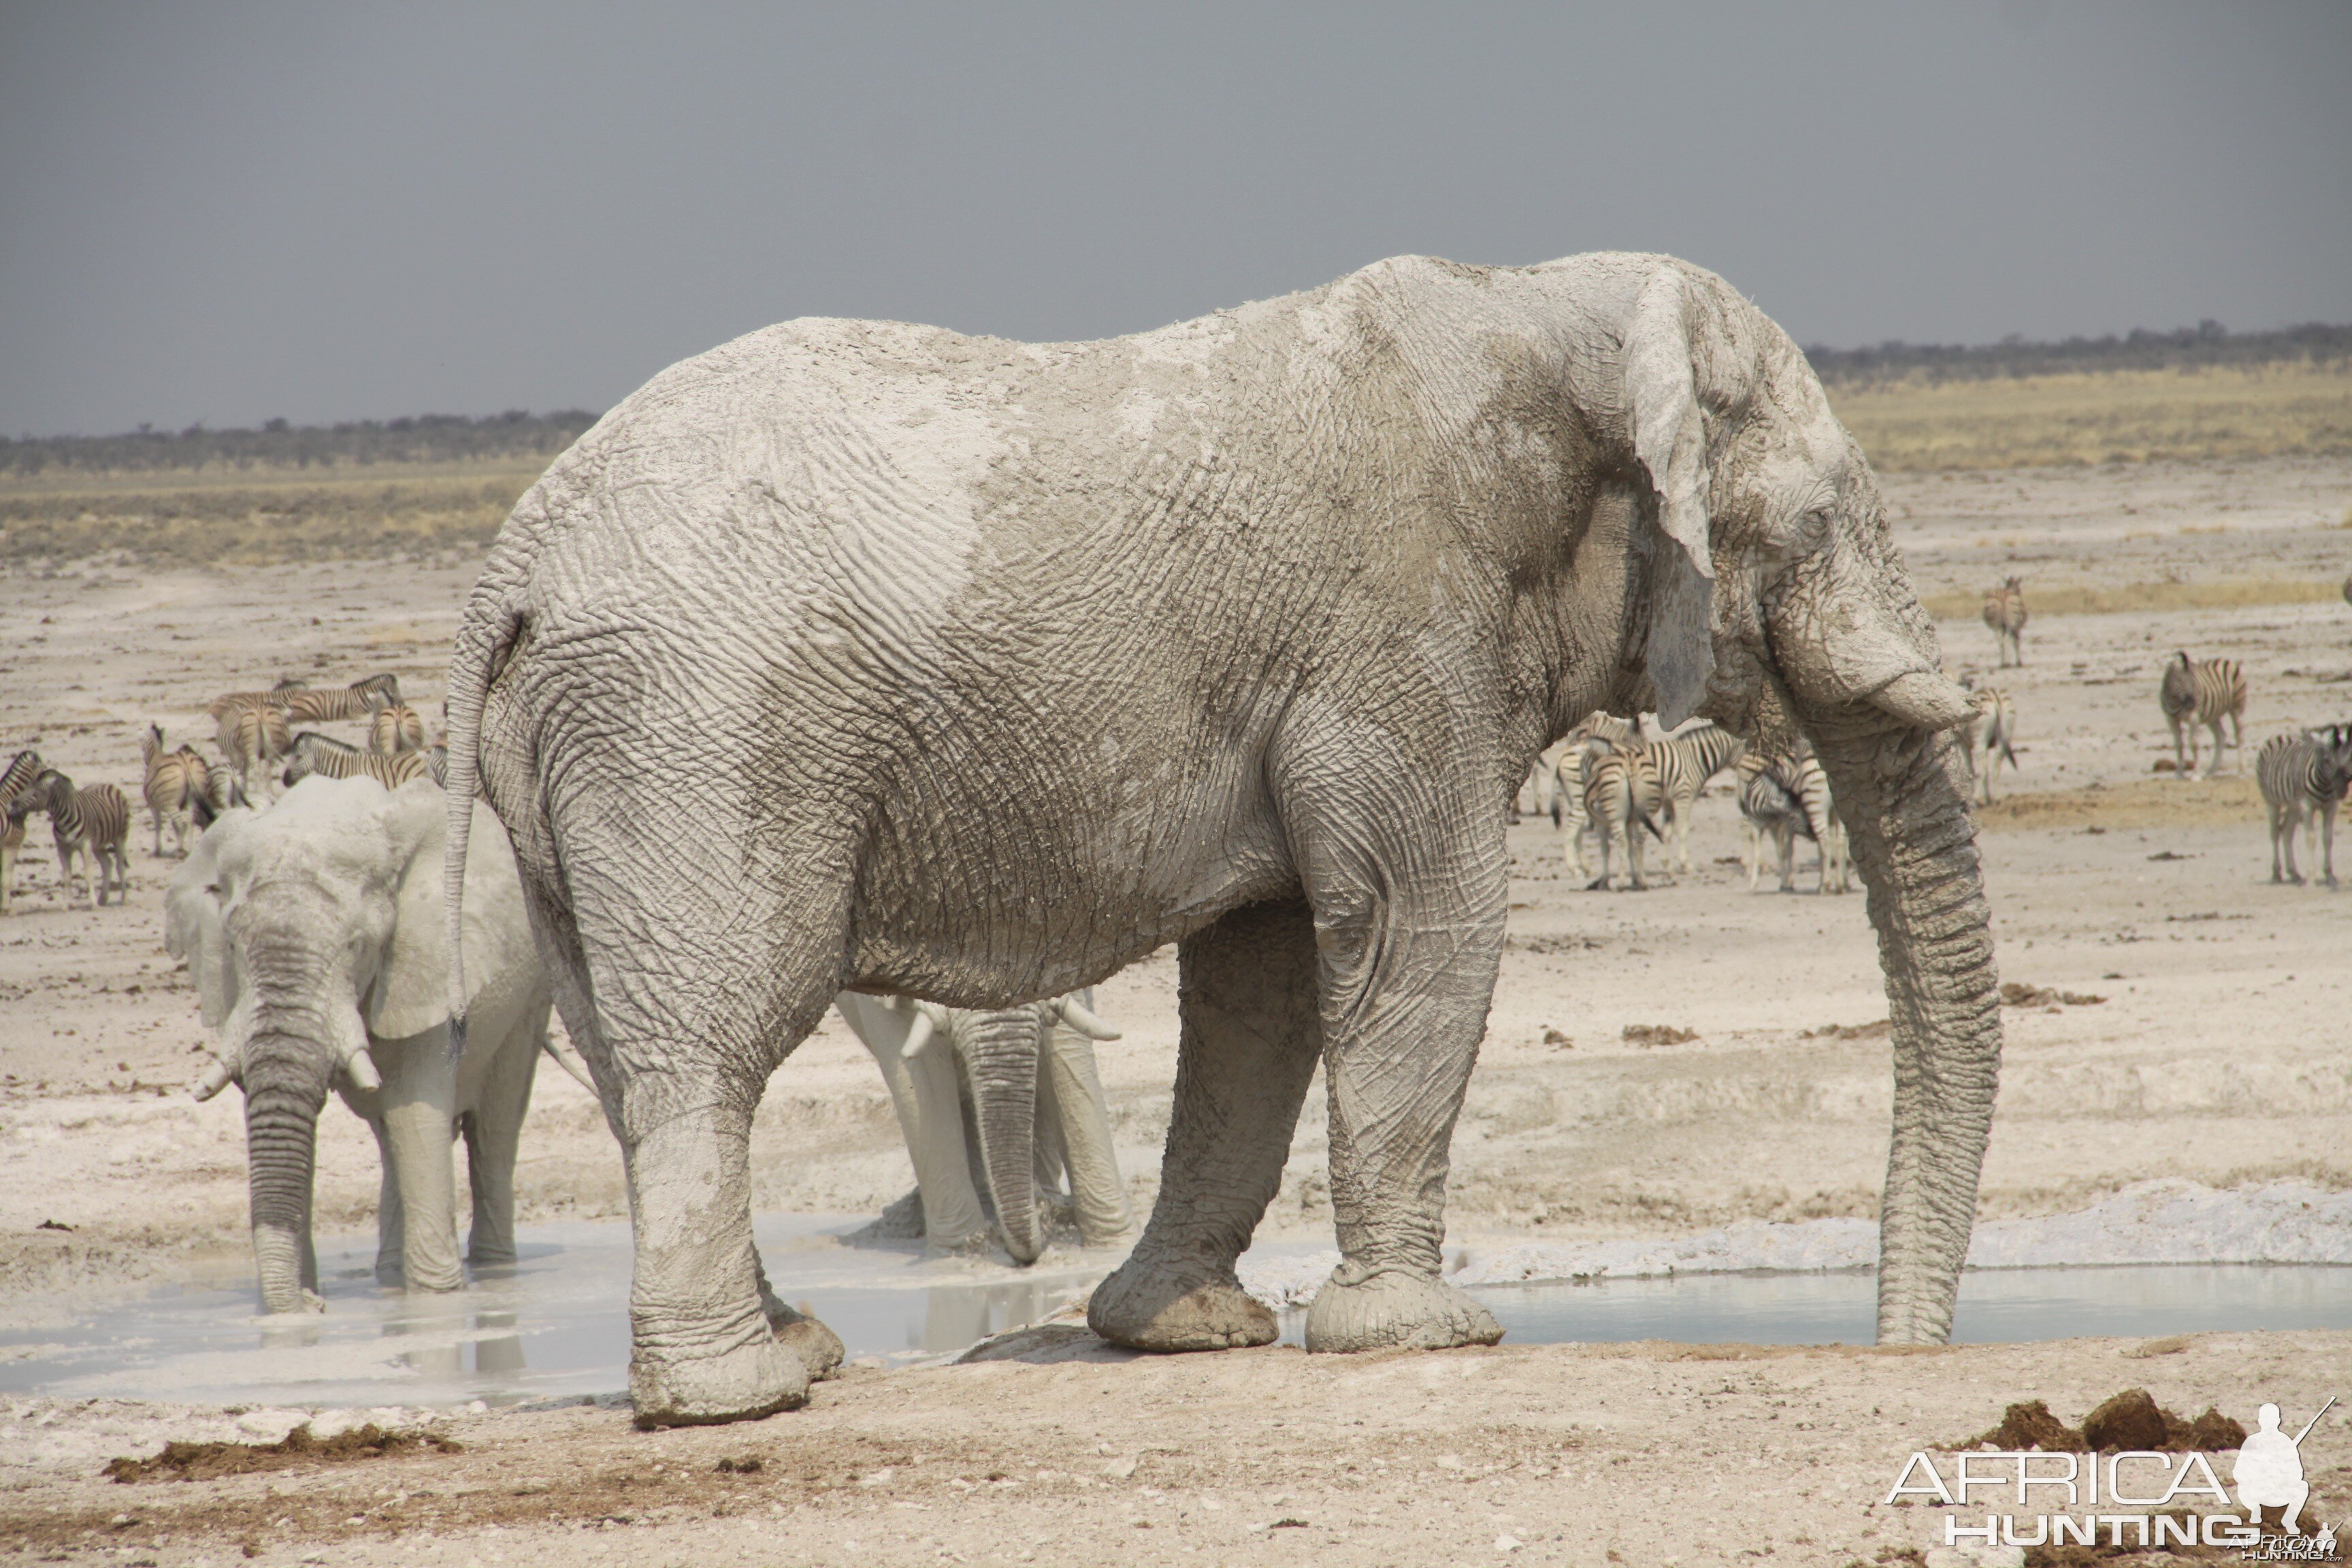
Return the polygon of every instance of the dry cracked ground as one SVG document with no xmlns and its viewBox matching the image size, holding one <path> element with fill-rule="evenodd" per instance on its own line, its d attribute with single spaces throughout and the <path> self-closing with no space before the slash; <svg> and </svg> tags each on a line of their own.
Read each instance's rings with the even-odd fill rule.
<svg viewBox="0 0 2352 1568">
<path fill-rule="evenodd" d="M 222 1411 L 123 1404 L 0 1403 L 0 1555 L 21 1561 L 524 1563 L 1507 1563 L 1878 1562 L 1937 1542 L 1940 1510 L 1881 1504 L 1906 1455 L 1982 1433 L 2011 1401 L 2041 1397 L 2070 1422 L 2118 1388 L 2147 1386 L 2169 1408 L 2249 1415 L 2258 1396 L 2306 1412 L 2352 1382 L 2352 1332 L 2196 1335 L 2179 1346 L 2085 1340 L 1905 1354 L 1674 1346 L 1542 1346 L 1327 1362 L 1284 1349 L 1166 1361 L 1113 1357 L 1062 1333 L 1006 1362 L 845 1375 L 803 1412 L 734 1429 L 636 1435 L 614 1407 L 446 1415 L 435 1426 L 462 1446 L 205 1480 L 109 1482 L 100 1467 L 175 1437 L 238 1435 Z M 2283 1178 L 2352 1187 L 2352 1054 L 2344 1044 L 2352 898 L 2272 882 L 2259 803 L 2241 763 L 2269 733 L 2352 716 L 2352 610 L 2315 591 L 2352 568 L 2352 463 L 2313 461 L 1890 478 L 1900 538 L 1955 666 L 2000 681 L 2020 710 L 2021 766 L 1980 824 L 2005 978 L 2103 1002 L 2015 1008 L 1983 1202 L 1990 1215 L 2063 1213 L 2153 1175 L 2234 1188 Z M 1543 823 L 1516 828 L 1511 947 L 1456 1148 L 1450 1215 L 1457 1244 L 1676 1234 L 1732 1221 L 1874 1214 L 1889 1095 L 1879 973 L 1861 899 L 1747 889 L 1734 809 L 1719 791 L 1699 808 L 1696 871 L 1643 893 L 1585 891 Z M 161 950 L 160 893 L 173 863 L 152 857 L 142 814 L 127 908 L 68 910 L 37 822 L 0 936 L 0 1326 L 32 1328 L 165 1283 L 237 1268 L 245 1193 L 236 1098 L 188 1099 L 199 1034 L 193 993 Z M 153 572 L 109 561 L 19 567 L 0 577 L 0 752 L 32 743 L 78 778 L 135 786 L 144 724 L 195 740 L 209 696 L 296 673 L 319 682 L 390 668 L 428 714 L 468 567 L 442 561 Z M 856 1043 L 831 1025 L 776 1073 L 758 1124 L 758 1202 L 764 1210 L 869 1212 L 909 1182 L 883 1089 Z M 1174 962 L 1164 952 L 1112 980 L 1098 999 L 1128 1036 L 1101 1053 L 1127 1172 L 1148 1205 L 1173 1069 Z M 520 1172 L 524 1221 L 623 1214 L 617 1157 L 589 1097 L 556 1072 L 542 1075 Z M 2241 658 L 2253 684 L 2246 747 L 2210 782 L 2174 779 L 2154 687 L 2174 648 Z M 2055 604 L 2135 607 L 2035 616 L 2022 668 L 1997 672 L 1969 596 L 2012 572 Z M 346 1114 L 322 1121 L 321 1228 L 360 1229 L 374 1201 L 373 1146 Z M 1268 1236 L 1327 1240 L 1320 1096 L 1309 1106 Z M 2352 1431 L 2339 1405 L 2305 1445 L 2325 1519 L 2352 1515 Z M 1626 1037 L 1648 1025 L 1696 1037 L 1662 1046 Z"/>
</svg>

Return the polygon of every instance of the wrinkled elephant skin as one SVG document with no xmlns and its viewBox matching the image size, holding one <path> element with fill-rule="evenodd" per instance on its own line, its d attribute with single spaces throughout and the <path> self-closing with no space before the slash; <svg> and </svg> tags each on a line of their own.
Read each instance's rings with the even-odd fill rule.
<svg viewBox="0 0 2352 1568">
<path fill-rule="evenodd" d="M 1231 1268 L 1275 1190 L 1311 1071 L 1326 1069 L 1339 1268 L 1308 1321 L 1309 1350 L 1465 1344 L 1497 1337 L 1493 1319 L 1438 1279 L 1449 1140 L 1484 1026 L 1504 937 L 1508 800 L 1538 752 L 1592 710 L 1706 715 L 1760 742 L 1812 732 L 1837 788 L 1886 964 L 1898 1092 L 1885 1208 L 1880 1332 L 1890 1341 L 1943 1337 L 1973 1207 L 2000 1042 L 1986 910 L 1947 726 L 1967 712 L 1891 542 L 1874 479 L 1795 344 L 1718 277 L 1667 258 L 1606 253 L 1515 269 L 1397 258 L 1313 290 L 1125 339 L 1034 346 L 889 322 L 804 320 L 761 330 L 671 368 L 606 416 L 517 504 L 468 601 L 451 675 L 451 798 L 482 789 L 510 833 L 562 1009 L 629 1156 L 637 1231 L 633 1387 L 645 1422 L 757 1414 L 785 1399 L 756 1319 L 743 1160 L 760 1088 L 841 989 L 987 1009 L 1070 992 L 1171 942 L 1180 943 L 1182 1046 L 1158 1204 L 1130 1258 L 1093 1297 L 1089 1321 L 1119 1343 L 1169 1350 L 1261 1342 L 1271 1329 Z M 469 817 L 451 819 L 453 895 Z"/>
</svg>

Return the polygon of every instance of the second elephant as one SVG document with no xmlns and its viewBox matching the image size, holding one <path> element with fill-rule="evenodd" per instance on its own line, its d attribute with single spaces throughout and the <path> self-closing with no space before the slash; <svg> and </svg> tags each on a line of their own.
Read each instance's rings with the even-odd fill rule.
<svg viewBox="0 0 2352 1568">
<path fill-rule="evenodd" d="M 1090 991 L 1021 1007 L 984 1010 L 950 1008 L 844 992 L 835 1005 L 882 1068 L 915 1169 L 925 1237 L 933 1248 L 950 1249 L 989 1236 L 992 1211 L 999 1237 L 1015 1262 L 1031 1264 L 1044 1252 L 1051 1226 L 1041 1195 L 1051 1201 L 1066 1170 L 1069 1205 L 1085 1245 L 1107 1244 L 1129 1229 L 1131 1219 L 1112 1144 L 1092 1043 L 1118 1036 L 1092 1014 Z M 968 1142 L 963 1104 L 969 1100 L 972 1141 Z"/>
</svg>

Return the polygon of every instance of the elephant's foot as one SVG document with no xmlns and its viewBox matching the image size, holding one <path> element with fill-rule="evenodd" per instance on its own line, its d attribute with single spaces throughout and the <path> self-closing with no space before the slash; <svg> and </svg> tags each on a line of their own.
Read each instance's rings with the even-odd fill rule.
<svg viewBox="0 0 2352 1568">
<path fill-rule="evenodd" d="M 1308 1352 L 1348 1352 L 1390 1348 L 1438 1349 L 1499 1342 L 1505 1331 L 1490 1312 L 1465 1294 L 1441 1282 L 1393 1268 L 1375 1271 L 1360 1265 L 1343 1262 L 1316 1296 L 1307 1314 L 1304 1342 Z"/>
<path fill-rule="evenodd" d="M 1096 1289 L 1088 1303 L 1087 1322 L 1094 1333 L 1114 1343 L 1148 1352 L 1172 1352 L 1231 1349 L 1274 1343 L 1280 1336 L 1275 1313 L 1244 1291 L 1229 1268 L 1213 1275 L 1203 1265 L 1182 1268 L 1169 1261 L 1146 1259 L 1139 1251 Z"/>
<path fill-rule="evenodd" d="M 811 1374 L 797 1350 L 780 1337 L 765 1336 L 714 1355 L 663 1358 L 649 1356 L 642 1347 L 633 1356 L 628 1378 L 637 1426 L 647 1429 L 753 1419 L 806 1405 Z"/>
<path fill-rule="evenodd" d="M 846 1354 L 844 1344 L 835 1332 L 814 1317 L 802 1313 L 772 1294 L 763 1292 L 763 1310 L 776 1339 L 793 1352 L 803 1366 L 811 1382 L 828 1380 L 836 1374 Z"/>
</svg>

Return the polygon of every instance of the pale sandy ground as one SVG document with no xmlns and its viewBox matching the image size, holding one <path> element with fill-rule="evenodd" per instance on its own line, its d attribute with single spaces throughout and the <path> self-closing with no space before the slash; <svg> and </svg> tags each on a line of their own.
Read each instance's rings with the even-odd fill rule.
<svg viewBox="0 0 2352 1568">
<path fill-rule="evenodd" d="M 120 1489 L 92 1483 L 90 1456 L 151 1449 L 201 1412 L 33 1405 L 0 1429 L 0 1545 L 177 1562 L 232 1556 L 248 1533 L 268 1557 L 521 1563 L 569 1553 L 670 1561 L 1156 1561 L 1402 1562 L 1727 1560 L 1747 1551 L 1838 1563 L 1927 1540 L 1921 1521 L 1865 1506 L 1912 1447 L 1982 1430 L 2008 1399 L 2042 1394 L 2069 1420 L 2116 1388 L 2143 1383 L 2183 1412 L 2269 1397 L 2307 1410 L 2352 1373 L 2352 1336 L 2212 1335 L 2154 1362 L 2098 1341 L 1895 1357 L 1816 1351 L 1722 1362 L 1680 1349 L 1544 1347 L 1330 1364 L 1279 1350 L 1208 1360 L 861 1373 L 822 1391 L 812 1411 L 730 1432 L 633 1436 L 614 1410 L 468 1419 L 469 1453 L 201 1486 Z M 1982 837 L 2008 979 L 2107 997 L 2103 1005 L 2008 1012 L 2009 1051 L 1984 1194 L 1989 1215 L 2059 1213 L 2152 1175 L 2236 1187 L 2286 1176 L 2352 1187 L 2352 1054 L 2344 1044 L 2352 899 L 2268 883 L 2268 847 L 2249 783 L 2180 784 L 2150 771 L 2170 747 L 2153 698 L 2160 662 L 2176 647 L 2242 658 L 2254 685 L 2246 751 L 2285 727 L 2352 717 L 2352 610 L 2336 602 L 2035 619 L 2023 668 L 1998 675 L 2021 710 L 2023 757 Z M 1644 894 L 1591 894 L 1568 878 L 1548 826 L 1516 828 L 1513 941 L 1455 1150 L 1452 1235 L 1462 1245 L 1685 1232 L 1729 1221 L 1874 1213 L 1889 1089 L 1884 1040 L 1806 1034 L 1884 1019 L 1885 1004 L 1861 899 L 1748 893 L 1736 867 L 1737 816 L 1720 793 L 1700 808 L 1697 875 Z M 65 910 L 37 819 L 13 919 L 0 924 L 0 1323 L 32 1324 L 233 1258 L 244 1244 L 241 1116 L 235 1094 L 194 1105 L 195 1003 L 160 947 L 159 894 L 173 863 L 151 858 L 141 813 L 129 909 Z M 391 562 L 171 574 L 84 562 L 0 576 L 0 756 L 30 742 L 84 783 L 110 778 L 136 795 L 138 731 L 151 718 L 195 739 L 207 697 L 300 672 L 318 683 L 389 668 L 429 716 L 467 569 Z M 1890 479 L 1901 538 L 1923 593 L 1978 588 L 2014 571 L 2029 588 L 2269 577 L 2336 580 L 2352 563 L 2352 464 L 2330 462 Z M 777 1072 L 755 1143 L 762 1209 L 867 1211 L 909 1182 L 880 1082 L 856 1043 L 831 1024 Z M 1101 1057 L 1136 1198 L 1148 1205 L 1172 1076 L 1174 962 L 1165 952 L 1110 981 L 1098 1001 L 1129 1034 Z M 623 1214 L 617 1156 L 588 1096 L 549 1070 L 524 1139 L 524 1219 Z M 320 1228 L 360 1229 L 373 1215 L 373 1148 L 355 1121 L 331 1108 L 320 1142 Z M 1318 1092 L 1265 1235 L 1328 1238 Z M 1968 619 L 1942 627 L 1951 664 L 1990 676 L 1990 636 Z M 2331 1419 L 2311 1441 L 2322 1471 L 2352 1460 L 2352 1428 Z M 1693 1044 L 1642 1048 L 1621 1036 L 1641 1023 L 1696 1029 Z M 768 1456 L 747 1481 L 706 1473 L 717 1455 Z M 506 1501 L 541 1471 L 556 1489 Z M 820 1487 L 885 1468 L 887 1482 Z M 382 1489 L 413 1494 L 381 1518 Z"/>
</svg>

